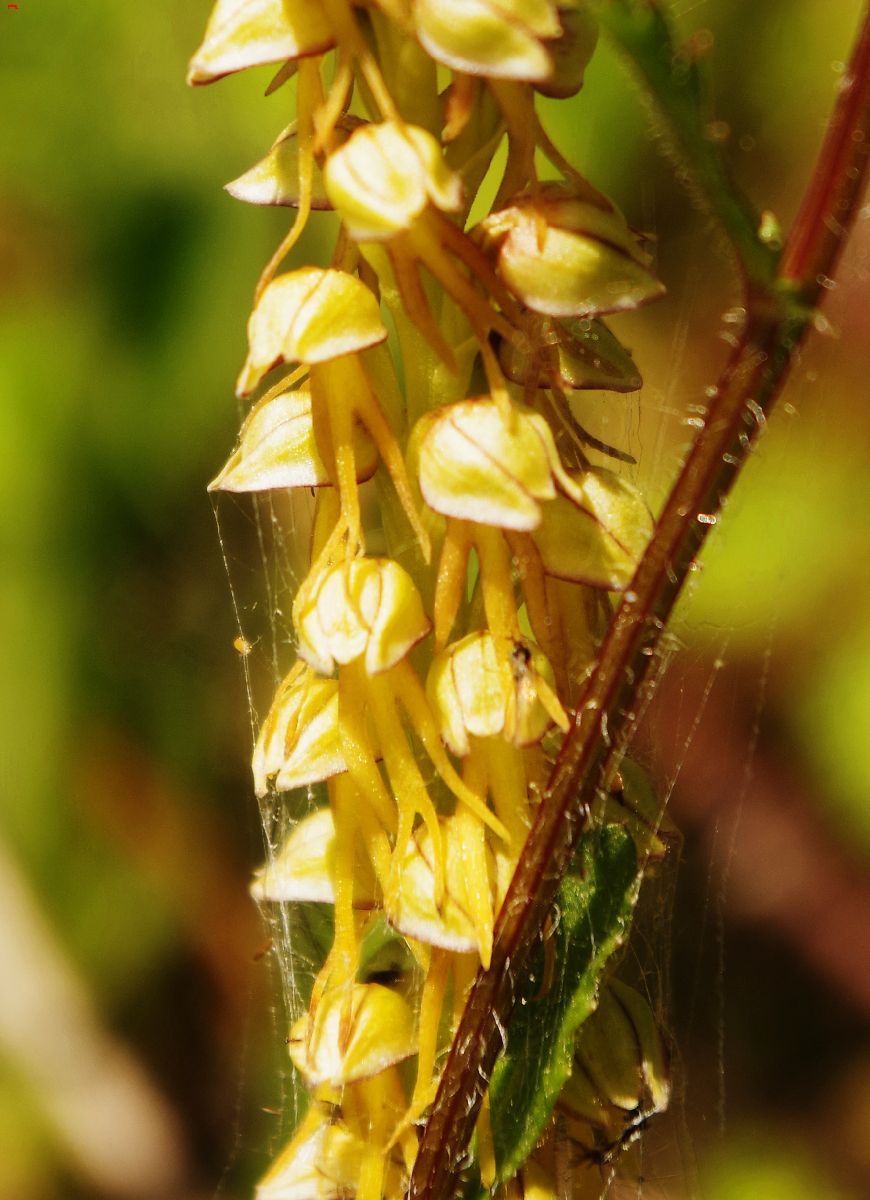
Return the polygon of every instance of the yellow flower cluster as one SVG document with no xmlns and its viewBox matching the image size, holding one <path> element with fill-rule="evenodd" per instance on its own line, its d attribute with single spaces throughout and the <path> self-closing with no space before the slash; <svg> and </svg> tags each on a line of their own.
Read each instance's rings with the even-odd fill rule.
<svg viewBox="0 0 870 1200">
<path fill-rule="evenodd" d="M 613 593 L 626 588 L 652 527 L 640 494 L 612 468 L 624 457 L 589 437 L 573 417 L 569 396 L 576 389 L 634 390 L 640 383 L 633 362 L 599 318 L 647 302 L 661 293 L 641 244 L 617 209 L 563 160 L 539 124 L 534 93 L 563 97 L 578 91 L 597 31 L 581 0 L 218 0 L 188 76 L 195 85 L 267 63 L 279 66 L 272 87 L 295 87 L 295 118 L 263 160 L 228 187 L 241 200 L 296 209 L 293 227 L 259 281 L 237 395 L 256 398 L 232 456 L 210 487 L 222 491 L 316 488 L 308 571 L 291 604 L 297 656 L 260 730 L 252 764 L 257 795 L 320 784 L 325 804 L 300 822 L 255 880 L 254 895 L 264 902 L 333 905 L 335 941 L 314 982 L 309 1010 L 290 1030 L 290 1056 L 312 1097 L 303 1123 L 258 1188 L 258 1200 L 375 1200 L 402 1196 L 415 1158 L 419 1122 L 433 1100 L 441 1061 L 477 967 L 490 964 L 496 915 L 509 886 L 552 757 L 552 730 L 567 730 L 578 681 L 591 669 Z M 414 984 L 374 981 L 360 969 L 363 938 L 379 920 L 409 949 Z M 279 271 L 311 212 L 334 210 L 341 230 L 330 264 Z M 503 138 L 508 156 L 492 212 L 469 229 L 471 204 Z M 610 1129 L 613 1105 L 583 1094 L 580 1074 L 568 1099 L 590 1130 Z M 557 1195 L 555 1168 L 531 1163 L 536 1195 Z M 478 1127 L 483 1182 L 491 1154 L 485 1110 Z M 561 176 L 542 183 L 535 166 L 540 150 Z M 373 527 L 365 488 L 377 489 L 381 513 Z"/>
</svg>

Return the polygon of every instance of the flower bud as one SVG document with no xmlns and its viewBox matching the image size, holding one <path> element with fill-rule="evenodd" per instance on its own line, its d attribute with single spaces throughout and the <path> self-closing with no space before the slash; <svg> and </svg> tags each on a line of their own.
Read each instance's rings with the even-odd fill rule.
<svg viewBox="0 0 870 1200">
<path fill-rule="evenodd" d="M 636 763 L 624 758 L 619 769 L 618 784 L 599 794 L 593 806 L 593 819 L 601 824 L 620 825 L 627 830 L 635 844 L 639 862 L 646 864 L 662 861 L 670 849 L 680 845 L 679 832 L 646 775 Z"/>
<path fill-rule="evenodd" d="M 274 858 L 256 872 L 250 891 L 256 901 L 335 903 L 335 826 L 331 809 L 327 807 L 318 810 L 298 821 Z M 354 908 L 372 909 L 377 904 L 377 889 L 368 859 L 358 855 L 353 881 Z"/>
<path fill-rule="evenodd" d="M 270 780 L 274 778 L 276 788 L 283 791 L 319 782 L 347 770 L 341 747 L 338 720 L 338 686 L 336 681 L 318 678 L 307 666 L 300 670 L 298 663 L 281 685 L 261 728 L 254 751 L 252 765 L 256 795 L 261 798 L 268 792 Z"/>
<path fill-rule="evenodd" d="M 352 985 L 349 1008 L 347 990 L 343 987 L 327 990 L 317 1004 L 313 1014 L 306 1014 L 292 1026 L 289 1041 L 290 1058 L 309 1086 L 327 1084 L 337 1087 L 373 1076 L 416 1053 L 417 1045 L 413 1012 L 407 1001 L 391 988 L 369 983 Z"/>
<path fill-rule="evenodd" d="M 339 270 L 306 267 L 274 278 L 265 289 L 248 321 L 249 353 L 237 385 L 237 394 L 242 397 L 249 395 L 268 371 L 281 362 L 299 362 L 315 364 L 365 349 L 385 340 L 388 333 L 381 320 L 378 303 L 374 295 L 357 277 Z"/>
<path fill-rule="evenodd" d="M 670 1097 L 670 1079 L 667 1047 L 648 1003 L 638 992 L 617 980 L 611 980 L 601 993 L 597 1009 L 581 1027 L 576 1040 L 574 1069 L 559 1099 L 559 1108 L 571 1117 L 587 1122 L 603 1131 L 614 1141 L 624 1134 L 627 1122 L 639 1114 L 649 1116 L 666 1108 Z"/>
<path fill-rule="evenodd" d="M 546 572 L 554 577 L 620 592 L 628 586 L 653 531 L 653 519 L 640 494 L 632 485 L 611 471 L 601 468 L 593 468 L 583 472 L 571 473 L 574 489 L 571 496 L 561 495 L 544 508 L 543 518 L 533 535 Z"/>
<path fill-rule="evenodd" d="M 537 682 L 542 680 L 551 692 L 554 674 L 545 656 L 535 647 L 518 641 L 510 651 L 511 671 L 506 673 L 492 634 L 477 631 L 451 645 L 435 657 L 429 672 L 426 688 L 431 707 L 439 720 L 442 737 L 455 755 L 464 757 L 470 750 L 469 737 L 504 737 L 516 746 L 536 744 L 553 723 L 553 718 L 538 697 Z"/>
<path fill-rule="evenodd" d="M 424 129 L 411 125 L 401 126 L 394 122 L 365 125 L 357 129 L 343 146 L 332 153 L 325 166 L 323 174 L 326 193 L 353 238 L 359 241 L 388 239 L 409 228 L 430 202 L 444 211 L 458 211 L 462 201 L 462 181 L 445 164 L 439 142 Z"/>
<path fill-rule="evenodd" d="M 419 41 L 432 57 L 457 71 L 486 77 L 536 81 L 548 78 L 552 70 L 552 61 L 541 40 L 560 36 L 560 26 L 555 4 L 550 0 L 415 0 L 414 17 Z"/>
<path fill-rule="evenodd" d="M 334 43 L 330 23 L 319 0 L 294 0 L 293 5 L 281 0 L 217 0 L 209 19 L 204 39 L 189 65 L 188 83 L 194 85 L 210 83 L 227 75 L 250 67 L 280 62 L 325 52 Z"/>
<path fill-rule="evenodd" d="M 517 197 L 512 205 L 484 219 L 480 227 L 484 247 L 495 252 L 499 274 L 518 298 L 535 311 L 558 317 L 587 316 L 636 308 L 662 294 L 663 286 L 648 272 L 649 261 L 618 210 L 602 207 L 591 199 L 574 194 L 561 184 L 545 184 L 533 193 Z"/>
<path fill-rule="evenodd" d="M 299 640 L 299 654 L 322 674 L 331 674 L 337 664 L 346 664 L 364 656 L 366 672 L 371 675 L 395 665 L 429 632 L 430 623 L 423 610 L 420 596 L 412 579 L 398 563 L 384 558 L 356 558 L 327 570 L 312 588 L 303 588 L 294 606 L 293 617 Z"/>
<path fill-rule="evenodd" d="M 518 405 L 507 417 L 496 403 L 485 397 L 448 405 L 424 417 L 422 436 L 418 435 L 420 489 L 427 504 L 441 514 L 509 529 L 534 530 L 541 518 L 540 501 L 555 497 L 554 466 L 560 462 L 549 426 L 542 416 Z"/>
<path fill-rule="evenodd" d="M 304 386 L 272 397 L 254 406 L 242 426 L 238 448 L 208 489 L 235 492 L 252 492 L 280 488 L 316 487 L 332 482 L 322 459 L 315 436 L 310 389 Z M 378 464 L 378 451 L 366 431 L 357 425 L 355 429 L 354 448 L 358 482 L 366 480 L 374 474 Z"/>
</svg>

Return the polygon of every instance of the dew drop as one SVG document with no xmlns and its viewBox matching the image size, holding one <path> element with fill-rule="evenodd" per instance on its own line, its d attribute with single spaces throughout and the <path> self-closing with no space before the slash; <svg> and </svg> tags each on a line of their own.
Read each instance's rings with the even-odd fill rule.
<svg viewBox="0 0 870 1200">
<path fill-rule="evenodd" d="M 723 120 L 712 120 L 707 123 L 705 127 L 705 134 L 707 139 L 712 142 L 718 144 L 724 143 L 730 138 L 731 132 L 730 124 Z"/>
<path fill-rule="evenodd" d="M 713 526 L 717 524 L 718 518 L 717 514 L 698 513 L 696 519 L 701 524 L 709 526 Z"/>
<path fill-rule="evenodd" d="M 746 320 L 746 309 L 741 306 L 734 306 L 723 314 L 722 319 L 725 324 L 743 325 Z"/>
</svg>

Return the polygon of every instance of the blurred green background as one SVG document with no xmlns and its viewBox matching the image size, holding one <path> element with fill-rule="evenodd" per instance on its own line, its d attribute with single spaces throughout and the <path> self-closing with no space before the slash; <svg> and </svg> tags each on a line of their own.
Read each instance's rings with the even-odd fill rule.
<svg viewBox="0 0 870 1200">
<path fill-rule="evenodd" d="M 262 845 L 247 769 L 251 731 L 231 600 L 206 484 L 231 448 L 240 415 L 232 394 L 255 277 L 286 227 L 286 215 L 243 207 L 219 190 L 260 156 L 290 117 L 286 91 L 263 100 L 268 71 L 188 92 L 183 73 L 207 19 L 209 3 L 23 0 L 0 16 L 0 515 L 2 656 L 0 878 L 0 1195 L 22 1199 L 247 1195 L 280 1136 L 284 1032 L 263 931 L 245 890 Z M 678 1101 L 644 1151 L 644 1196 L 714 1200 L 859 1200 L 870 1193 L 870 617 L 867 546 L 870 346 L 870 224 L 860 220 L 826 311 L 831 330 L 807 349 L 675 626 L 675 657 L 642 735 L 643 750 L 686 837 L 680 878 L 655 891 L 644 931 L 671 984 Z M 656 243 L 667 301 L 618 325 L 647 377 L 642 398 L 590 404 L 588 421 L 638 453 L 649 493 L 659 501 L 691 433 L 684 420 L 723 360 L 738 290 L 715 236 L 691 207 L 647 131 L 642 102 L 611 53 L 602 46 L 578 101 L 545 109 L 556 138 Z M 736 175 L 758 204 L 789 223 L 813 159 L 862 7 L 858 0 L 679 0 L 671 5 L 685 32 L 711 31 L 718 126 Z M 258 568 L 249 508 L 234 504 L 219 513 L 234 576 L 245 598 L 256 593 Z M 268 689 L 268 652 L 251 656 Z"/>
</svg>

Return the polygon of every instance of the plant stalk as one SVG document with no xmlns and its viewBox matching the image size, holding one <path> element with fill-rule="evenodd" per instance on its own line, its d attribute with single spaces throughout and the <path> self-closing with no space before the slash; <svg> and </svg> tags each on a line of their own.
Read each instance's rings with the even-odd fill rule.
<svg viewBox="0 0 870 1200">
<path fill-rule="evenodd" d="M 496 922 L 491 966 L 478 972 L 444 1068 L 435 1101 L 421 1139 L 409 1191 L 412 1200 L 449 1200 L 456 1190 L 457 1179 L 495 1061 L 503 1048 L 519 981 L 589 817 L 590 804 L 614 777 L 639 712 L 656 680 L 666 624 L 682 588 L 779 395 L 834 270 L 864 189 L 870 146 L 870 10 L 866 14 L 801 210 L 789 237 L 773 282 L 765 286 L 752 264 L 745 263 L 747 321 L 743 333 L 716 386 L 706 418 L 666 502 L 649 545 L 607 635 L 535 817 L 509 891 Z"/>
</svg>

